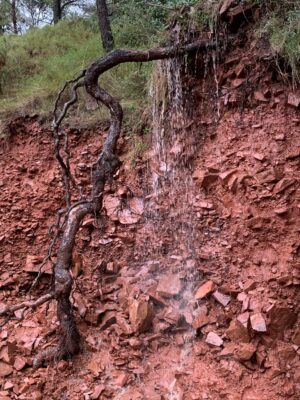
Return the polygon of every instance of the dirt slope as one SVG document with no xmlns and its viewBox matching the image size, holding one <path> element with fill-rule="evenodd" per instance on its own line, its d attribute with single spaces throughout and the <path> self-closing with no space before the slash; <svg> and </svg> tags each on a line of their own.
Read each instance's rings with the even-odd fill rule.
<svg viewBox="0 0 300 400">
<path fill-rule="evenodd" d="M 184 129 L 171 121 L 173 129 L 164 136 L 164 149 L 149 137 L 149 150 L 133 164 L 126 156 L 128 137 L 121 138 L 120 155 L 123 162 L 118 178 L 106 194 L 104 216 L 99 219 L 92 218 L 84 222 L 79 234 L 73 272 L 76 279 L 73 299 L 84 349 L 78 357 L 35 370 L 31 368 L 33 355 L 39 350 L 55 342 L 57 325 L 54 304 L 42 307 L 21 321 L 12 321 L 1 330 L 0 355 L 1 399 L 166 399 L 257 400 L 298 399 L 300 391 L 299 356 L 300 337 L 299 316 L 299 203 L 300 117 L 289 87 L 277 80 L 272 70 L 260 60 L 261 47 L 255 53 L 249 43 L 227 52 L 220 64 L 199 58 L 185 82 L 185 103 L 189 120 Z M 1 143 L 0 177 L 1 191 L 0 303 L 11 303 L 28 297 L 27 291 L 36 274 L 36 268 L 47 250 L 47 228 L 54 220 L 56 211 L 63 203 L 59 172 L 53 157 L 50 133 L 32 120 L 15 123 L 10 139 Z M 71 153 L 76 165 L 75 175 L 83 186 L 88 184 L 90 166 L 104 131 L 71 132 Z M 46 274 L 32 295 L 36 296 L 46 290 L 52 278 Z"/>
</svg>

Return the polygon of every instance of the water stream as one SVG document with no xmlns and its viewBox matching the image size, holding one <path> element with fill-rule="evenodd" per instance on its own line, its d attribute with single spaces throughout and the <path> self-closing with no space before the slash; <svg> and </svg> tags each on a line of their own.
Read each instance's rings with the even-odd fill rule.
<svg viewBox="0 0 300 400">
<path fill-rule="evenodd" d="M 154 261 L 159 263 L 159 270 L 153 273 L 153 278 L 158 282 L 165 274 L 180 277 L 182 284 L 182 289 L 179 296 L 173 299 L 168 299 L 168 305 L 183 315 L 190 324 L 197 312 L 197 303 L 194 299 L 195 284 L 200 280 L 196 251 L 199 247 L 201 233 L 196 227 L 197 214 L 194 205 L 199 189 L 195 185 L 192 175 L 194 168 L 193 162 L 199 153 L 202 131 L 198 128 L 195 132 L 194 119 L 190 112 L 196 107 L 191 94 L 186 92 L 188 73 L 190 67 L 188 57 L 183 57 L 167 60 L 156 61 L 151 83 L 150 94 L 152 105 L 152 132 L 151 155 L 148 162 L 149 177 L 147 191 L 146 221 L 144 226 L 145 240 L 138 252 L 140 266 Z M 182 395 L 175 376 L 178 371 L 183 370 L 188 363 L 190 353 L 192 349 L 195 332 L 191 326 L 184 337 L 185 343 L 181 349 L 177 361 L 172 367 L 173 374 L 171 378 L 169 372 L 164 384 L 168 392 L 168 400 L 180 400 Z M 214 112 L 216 120 L 220 117 L 219 87 L 217 73 L 218 66 L 216 56 L 204 55 L 202 60 L 204 68 L 201 72 L 202 80 L 202 92 L 206 93 L 206 78 L 211 72 L 215 83 L 216 108 Z M 197 104 L 199 110 L 205 109 L 205 105 Z"/>
<path fill-rule="evenodd" d="M 187 58 L 162 60 L 157 63 L 151 86 L 153 130 L 152 141 L 153 157 L 150 161 L 150 167 L 152 179 L 151 198 L 149 206 L 148 228 L 152 231 L 151 242 L 147 245 L 152 248 L 151 253 L 159 256 L 162 264 L 161 275 L 171 273 L 183 278 L 184 286 L 177 304 L 180 312 L 186 315 L 192 313 L 191 304 L 193 297 L 193 288 L 194 274 L 193 267 L 195 260 L 195 241 L 197 237 L 194 226 L 193 195 L 195 190 L 192 175 L 191 163 L 196 150 L 195 143 L 190 140 L 191 132 L 189 128 L 189 118 L 187 114 L 186 101 L 182 83 L 182 75 L 187 73 Z M 181 399 L 176 387 L 176 378 L 170 382 L 166 382 L 170 400 Z M 177 363 L 174 367 L 174 372 L 182 367 L 188 352 L 186 348 L 190 345 L 188 341 L 183 348 Z M 157 248 L 159 242 L 161 247 Z"/>
</svg>

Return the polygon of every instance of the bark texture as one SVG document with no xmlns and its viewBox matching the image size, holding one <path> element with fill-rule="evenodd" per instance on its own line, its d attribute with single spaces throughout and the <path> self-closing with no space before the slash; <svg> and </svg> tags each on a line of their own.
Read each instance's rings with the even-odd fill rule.
<svg viewBox="0 0 300 400">
<path fill-rule="evenodd" d="M 52 0 L 52 6 L 53 16 L 53 20 L 54 24 L 58 23 L 62 18 L 62 9 L 61 0 Z"/>
<path fill-rule="evenodd" d="M 17 17 L 17 11 L 16 0 L 12 0 L 11 5 L 11 14 L 12 18 L 13 32 L 16 34 L 18 34 Z"/>
<path fill-rule="evenodd" d="M 107 52 L 111 51 L 114 47 L 114 41 L 112 33 L 108 14 L 108 10 L 106 2 L 106 0 L 96 0 L 97 15 L 101 37 L 103 47 Z"/>
</svg>

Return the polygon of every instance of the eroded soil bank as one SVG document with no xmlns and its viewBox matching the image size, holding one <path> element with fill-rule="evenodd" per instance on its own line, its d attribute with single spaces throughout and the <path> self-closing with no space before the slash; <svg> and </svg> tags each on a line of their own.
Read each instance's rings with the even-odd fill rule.
<svg viewBox="0 0 300 400">
<path fill-rule="evenodd" d="M 300 269 L 299 252 L 299 186 L 300 134 L 299 95 L 277 78 L 275 72 L 261 58 L 267 58 L 258 43 L 255 51 L 249 41 L 235 47 L 220 61 L 201 58 L 193 65 L 183 85 L 184 93 L 177 92 L 173 112 L 179 114 L 186 108 L 185 123 L 169 120 L 172 130 L 147 135 L 148 150 L 134 160 L 127 155 L 130 139 L 125 134 L 119 144 L 122 167 L 111 188 L 107 188 L 102 217 L 85 219 L 78 237 L 73 272 L 75 280 L 73 302 L 82 339 L 82 353 L 74 359 L 34 370 L 32 366 L 33 354 L 55 342 L 57 326 L 54 304 L 44 305 L 21 321 L 12 321 L 1 330 L 0 355 L 1 399 L 166 399 L 257 400 L 298 399 L 300 391 L 299 357 L 300 353 L 299 300 Z M 13 124 L 11 137 L 1 143 L 0 177 L 1 192 L 0 223 L 0 306 L 43 293 L 51 283 L 51 269 L 46 273 L 32 294 L 27 293 L 48 247 L 47 229 L 54 221 L 57 209 L 64 204 L 58 168 L 54 159 L 50 132 L 30 118 Z M 72 158 L 76 179 L 87 189 L 91 165 L 106 131 L 95 129 L 70 132 Z"/>
</svg>

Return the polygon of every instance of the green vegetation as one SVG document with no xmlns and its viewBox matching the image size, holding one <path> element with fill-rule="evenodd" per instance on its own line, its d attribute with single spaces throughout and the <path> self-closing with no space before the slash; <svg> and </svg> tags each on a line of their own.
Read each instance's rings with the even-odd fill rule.
<svg viewBox="0 0 300 400">
<path fill-rule="evenodd" d="M 104 54 L 100 41 L 98 29 L 96 21 L 91 20 L 77 19 L 68 21 L 63 21 L 55 26 L 48 26 L 41 29 L 34 29 L 22 36 L 0 36 L 0 88 L 1 92 L 0 103 L 1 111 L 9 111 L 19 109 L 41 112 L 51 110 L 53 100 L 64 81 L 69 79 L 93 60 Z M 149 66 L 141 66 L 134 64 L 127 64 L 121 66 L 113 71 L 107 73 L 104 86 L 117 96 L 121 95 L 129 103 L 139 97 L 143 98 L 150 69 Z M 122 46 L 121 35 L 116 35 L 117 46 Z"/>
<path fill-rule="evenodd" d="M 54 26 L 46 26 L 40 29 L 36 28 L 30 30 L 24 35 L 0 35 L 0 115 L 17 111 L 46 113 L 52 110 L 54 98 L 65 81 L 71 78 L 92 61 L 104 54 L 101 43 L 97 21 L 94 17 L 86 18 L 73 17 L 60 22 Z M 113 3 L 111 21 L 116 47 L 139 48 L 147 48 L 168 41 L 164 33 L 171 19 L 176 17 L 180 21 L 185 33 L 192 31 L 205 29 L 209 24 L 211 28 L 216 20 L 218 1 L 196 0 L 152 0 L 150 5 L 146 0 L 119 0 Z M 289 72 L 295 83 L 300 81 L 299 65 L 300 61 L 300 4 L 298 0 L 249 0 L 258 4 L 261 9 L 262 20 L 260 30 L 268 38 L 279 67 Z M 132 114 L 140 115 L 140 111 L 146 109 L 147 85 L 152 68 L 151 64 L 123 64 L 105 74 L 102 85 L 121 101 L 127 112 L 127 127 L 137 125 Z M 89 110 L 87 96 L 82 95 L 83 100 L 78 104 L 78 111 L 89 119 L 96 113 Z M 180 11 L 186 6 L 189 6 L 189 19 Z"/>
<path fill-rule="evenodd" d="M 266 16 L 262 23 L 262 32 L 268 36 L 271 48 L 273 51 L 277 61 L 283 61 L 284 65 L 284 71 L 282 71 L 281 62 L 278 62 L 278 67 L 282 73 L 286 73 L 286 71 L 290 70 L 290 76 L 295 84 L 300 82 L 300 4 L 299 0 L 287 0 L 283 1 L 275 0 L 255 0 L 262 8 Z"/>
<path fill-rule="evenodd" d="M 93 60 L 104 54 L 101 43 L 97 21 L 94 17 L 86 18 L 73 17 L 60 22 L 56 25 L 30 29 L 25 35 L 16 35 L 0 36 L 0 114 L 16 111 L 44 113 L 52 110 L 54 98 L 65 81 L 70 79 Z M 195 21 L 205 22 L 206 15 L 199 11 L 199 5 L 203 1 L 189 0 L 153 0 L 150 6 L 146 0 L 118 0 L 112 13 L 111 21 L 116 47 L 139 48 L 148 48 L 164 42 L 164 37 L 163 33 L 169 17 L 174 15 L 183 6 L 188 4 L 194 5 L 192 14 Z M 148 64 L 125 64 L 106 73 L 102 82 L 103 86 L 122 101 L 123 106 L 129 110 L 136 111 L 145 107 L 147 90 L 147 83 L 153 67 Z M 78 104 L 81 112 L 86 111 L 86 100 Z"/>
</svg>

